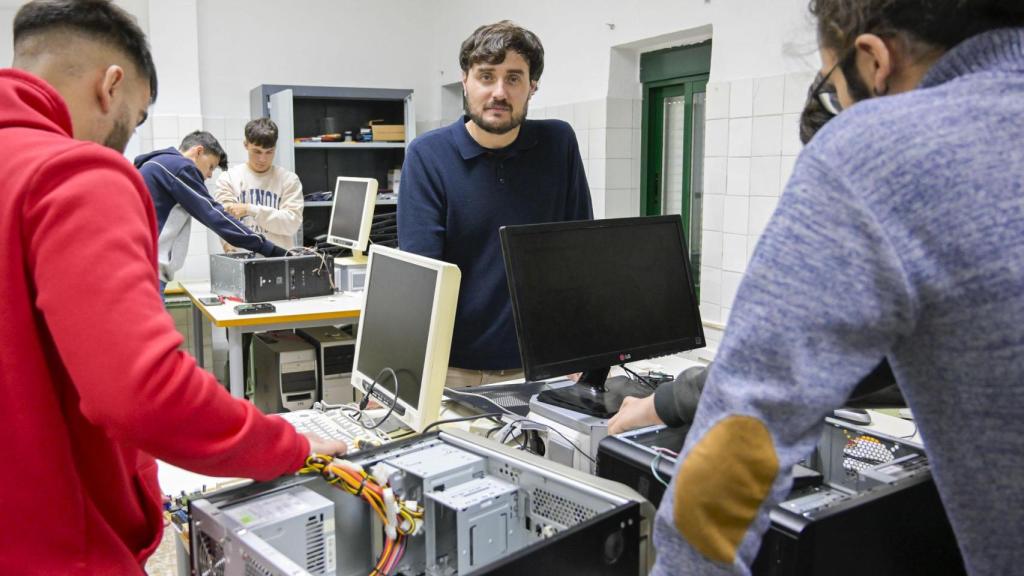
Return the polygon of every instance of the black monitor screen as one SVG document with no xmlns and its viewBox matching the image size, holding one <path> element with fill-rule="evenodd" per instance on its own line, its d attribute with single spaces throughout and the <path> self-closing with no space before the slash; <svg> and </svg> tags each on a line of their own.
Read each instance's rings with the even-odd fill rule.
<svg viewBox="0 0 1024 576">
<path fill-rule="evenodd" d="M 358 241 L 360 229 L 362 222 L 364 205 L 367 193 L 367 183 L 362 181 L 339 180 L 335 190 L 333 216 L 330 225 L 330 235 L 350 240 L 354 243 Z"/>
<path fill-rule="evenodd" d="M 366 297 L 360 322 L 360 346 L 354 368 L 369 378 L 374 378 L 385 368 L 392 368 L 397 374 L 399 381 L 399 399 L 418 410 L 423 368 L 425 361 L 438 271 L 376 253 L 373 257 L 372 269 L 365 292 Z M 391 396 L 394 384 L 388 372 L 380 378 L 378 391 Z"/>
<path fill-rule="evenodd" d="M 703 347 L 703 330 L 692 282 L 680 218 L 674 215 L 505 227 L 500 231 L 524 370 L 531 381 Z"/>
</svg>

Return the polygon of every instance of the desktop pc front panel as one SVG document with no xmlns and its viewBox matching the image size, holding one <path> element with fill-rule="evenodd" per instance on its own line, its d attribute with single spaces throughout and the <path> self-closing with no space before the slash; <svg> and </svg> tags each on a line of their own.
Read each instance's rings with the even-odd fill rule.
<svg viewBox="0 0 1024 576">
<path fill-rule="evenodd" d="M 654 507 L 624 486 L 589 476 L 475 436 L 458 432 L 418 436 L 353 456 L 350 461 L 386 481 L 399 499 L 422 503 L 423 517 L 421 530 L 405 539 L 403 553 L 390 573 L 431 575 L 560 573 L 617 576 L 646 574 L 653 560 L 650 538 Z M 248 485 L 191 502 L 192 569 L 197 573 L 248 574 L 300 574 L 353 575 L 371 573 L 386 543 L 382 523 L 364 501 L 334 487 L 315 475 L 283 477 L 273 482 Z M 298 518 L 306 522 L 300 530 L 292 528 Z"/>
<path fill-rule="evenodd" d="M 351 383 L 351 375 L 355 352 L 355 338 L 352 332 L 354 325 L 340 327 L 315 327 L 296 330 L 297 334 L 312 345 L 316 351 L 318 392 L 317 399 L 331 405 L 351 403 L 356 400 L 354 388 Z"/>
<path fill-rule="evenodd" d="M 251 369 L 250 376 L 253 380 L 253 402 L 263 413 L 277 413 L 311 408 L 317 396 L 317 372 L 316 351 L 313 346 L 295 334 L 286 331 L 257 334 L 253 336 L 250 354 Z"/>
</svg>

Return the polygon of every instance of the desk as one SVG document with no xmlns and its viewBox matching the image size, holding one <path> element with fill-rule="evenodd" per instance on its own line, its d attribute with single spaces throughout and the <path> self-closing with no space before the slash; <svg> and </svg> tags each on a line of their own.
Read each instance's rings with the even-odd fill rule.
<svg viewBox="0 0 1024 576">
<path fill-rule="evenodd" d="M 209 283 L 181 283 L 182 287 L 193 303 L 193 329 L 196 357 L 199 364 L 203 364 L 202 319 L 204 315 L 215 327 L 228 329 L 229 358 L 228 375 L 230 393 L 235 397 L 244 397 L 242 335 L 247 333 L 330 325 L 345 319 L 357 318 L 362 307 L 363 293 L 345 293 L 309 298 L 273 302 L 277 311 L 267 314 L 239 315 L 234 312 L 235 303 L 228 301 L 221 305 L 208 306 L 199 302 L 199 298 L 213 295 Z"/>
</svg>

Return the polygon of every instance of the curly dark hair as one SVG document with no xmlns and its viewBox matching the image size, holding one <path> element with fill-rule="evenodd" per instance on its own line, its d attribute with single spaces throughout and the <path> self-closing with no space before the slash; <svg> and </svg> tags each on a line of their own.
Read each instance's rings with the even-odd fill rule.
<svg viewBox="0 0 1024 576">
<path fill-rule="evenodd" d="M 901 36 L 913 43 L 922 44 L 928 47 L 947 50 L 969 37 L 992 29 L 1024 25 L 1024 3 L 1019 0 L 809 0 L 809 11 L 817 17 L 819 42 L 839 54 L 844 54 L 852 47 L 858 35 L 870 33 L 883 37 Z"/>
<path fill-rule="evenodd" d="M 479 27 L 462 43 L 459 60 L 462 71 L 466 74 L 472 66 L 480 62 L 491 64 L 499 64 L 504 61 L 507 51 L 511 50 L 522 55 L 529 65 L 529 77 L 532 82 L 538 81 L 544 69 L 544 49 L 538 37 L 533 33 L 507 20 Z"/>
<path fill-rule="evenodd" d="M 149 81 L 151 102 L 157 98 L 157 74 L 146 37 L 133 16 L 108 0 L 36 0 L 26 4 L 19 9 L 13 22 L 13 34 L 15 48 L 22 41 L 35 35 L 57 31 L 77 33 L 96 41 L 104 43 L 129 57 L 142 76 Z"/>
</svg>

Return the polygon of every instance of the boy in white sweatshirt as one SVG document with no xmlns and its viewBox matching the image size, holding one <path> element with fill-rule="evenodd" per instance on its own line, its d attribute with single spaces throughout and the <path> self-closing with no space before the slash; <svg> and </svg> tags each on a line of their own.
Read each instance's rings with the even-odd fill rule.
<svg viewBox="0 0 1024 576">
<path fill-rule="evenodd" d="M 245 127 L 245 138 L 244 145 L 248 154 L 248 161 L 222 173 L 217 181 L 215 197 L 226 208 L 229 213 L 277 245 L 287 249 L 296 247 L 295 236 L 302 225 L 303 203 L 302 185 L 296 174 L 273 164 L 278 136 L 278 127 L 270 118 L 261 118 L 249 122 Z"/>
</svg>

